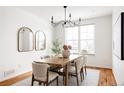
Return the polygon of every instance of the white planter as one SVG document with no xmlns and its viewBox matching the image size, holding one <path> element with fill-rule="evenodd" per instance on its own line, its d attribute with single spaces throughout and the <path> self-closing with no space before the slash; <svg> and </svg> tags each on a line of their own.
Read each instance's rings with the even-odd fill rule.
<svg viewBox="0 0 124 93">
<path fill-rule="evenodd" d="M 64 50 L 62 51 L 62 55 L 64 58 L 68 58 L 70 55 L 70 51 L 68 50 Z"/>
</svg>

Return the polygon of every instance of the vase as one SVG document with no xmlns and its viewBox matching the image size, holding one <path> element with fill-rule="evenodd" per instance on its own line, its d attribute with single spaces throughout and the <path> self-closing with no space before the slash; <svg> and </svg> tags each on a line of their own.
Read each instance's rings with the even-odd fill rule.
<svg viewBox="0 0 124 93">
<path fill-rule="evenodd" d="M 64 50 L 62 51 L 62 55 L 64 58 L 68 58 L 70 55 L 70 51 L 68 50 Z"/>
</svg>

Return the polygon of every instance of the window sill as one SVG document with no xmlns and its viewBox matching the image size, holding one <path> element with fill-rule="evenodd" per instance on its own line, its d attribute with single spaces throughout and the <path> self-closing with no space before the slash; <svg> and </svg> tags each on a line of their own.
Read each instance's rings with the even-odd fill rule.
<svg viewBox="0 0 124 93">
<path fill-rule="evenodd" d="M 95 56 L 97 54 L 87 54 L 85 55 L 91 56 Z M 77 55 L 80 53 L 73 53 L 71 54 Z"/>
<path fill-rule="evenodd" d="M 85 55 L 91 56 L 95 56 L 97 54 L 87 54 Z"/>
</svg>

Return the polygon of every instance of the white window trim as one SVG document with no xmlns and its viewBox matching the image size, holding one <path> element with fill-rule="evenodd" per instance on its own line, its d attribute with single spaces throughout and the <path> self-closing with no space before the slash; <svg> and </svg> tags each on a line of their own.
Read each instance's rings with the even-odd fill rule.
<svg viewBox="0 0 124 93">
<path fill-rule="evenodd" d="M 79 47 L 81 47 L 80 40 L 80 27 L 83 26 L 90 25 L 94 25 L 95 26 L 94 29 L 94 41 L 93 39 L 94 43 L 94 53 L 91 54 L 91 53 L 86 54 L 89 55 L 95 56 L 96 54 L 95 39 L 95 35 L 96 29 L 96 24 L 94 23 L 90 23 L 88 24 L 84 24 L 77 26 L 67 26 L 64 28 L 74 27 L 78 27 L 78 42 L 79 40 L 78 45 L 78 53 L 73 53 L 75 54 L 79 54 L 81 52 L 81 48 Z M 65 35 L 66 31 L 65 33 L 66 30 L 64 29 L 65 38 L 64 39 L 64 43 L 66 43 L 66 33 Z"/>
</svg>

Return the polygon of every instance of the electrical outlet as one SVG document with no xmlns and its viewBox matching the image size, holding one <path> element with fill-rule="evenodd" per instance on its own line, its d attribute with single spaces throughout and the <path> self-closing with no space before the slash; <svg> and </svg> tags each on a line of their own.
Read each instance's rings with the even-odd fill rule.
<svg viewBox="0 0 124 93">
<path fill-rule="evenodd" d="M 3 72 L 0 72 L 0 79 L 3 78 Z"/>
</svg>

